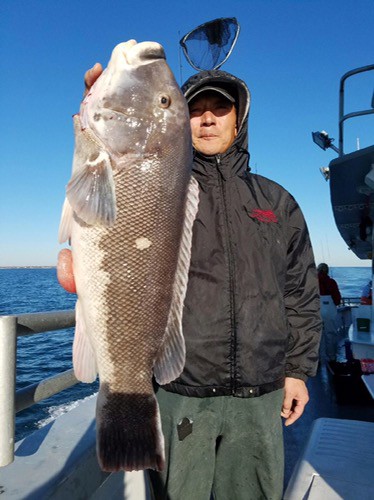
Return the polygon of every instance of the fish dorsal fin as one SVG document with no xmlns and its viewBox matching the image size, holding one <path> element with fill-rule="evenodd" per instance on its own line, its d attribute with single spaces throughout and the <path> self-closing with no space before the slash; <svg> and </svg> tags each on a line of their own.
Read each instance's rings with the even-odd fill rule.
<svg viewBox="0 0 374 500">
<path fill-rule="evenodd" d="M 76 322 L 73 346 L 73 366 L 75 375 L 77 379 L 83 382 L 88 383 L 94 382 L 97 377 L 97 368 L 95 355 L 86 331 L 86 327 L 79 298 L 76 304 Z"/>
<path fill-rule="evenodd" d="M 73 173 L 66 190 L 68 200 L 72 208 L 78 217 L 84 222 L 90 225 L 112 226 L 116 217 L 116 207 L 115 190 L 112 167 L 109 155 L 87 129 L 82 129 L 79 114 L 74 117 L 75 141 L 75 147 L 73 169 Z"/>
<path fill-rule="evenodd" d="M 184 367 L 185 361 L 185 344 L 182 329 L 182 320 L 184 299 L 186 294 L 191 253 L 193 223 L 197 213 L 199 194 L 198 182 L 192 176 L 188 188 L 184 224 L 175 279 L 173 287 L 173 296 L 166 329 L 165 339 L 159 351 L 154 367 L 154 374 L 157 382 L 161 385 L 167 384 L 177 378 L 181 373 Z"/>
</svg>

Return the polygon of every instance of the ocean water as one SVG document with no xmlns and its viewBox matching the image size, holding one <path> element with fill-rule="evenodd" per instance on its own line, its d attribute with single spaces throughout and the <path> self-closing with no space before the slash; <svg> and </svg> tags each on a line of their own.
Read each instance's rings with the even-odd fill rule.
<svg viewBox="0 0 374 500">
<path fill-rule="evenodd" d="M 0 315 L 11 315 L 58 310 L 75 309 L 76 295 L 65 292 L 58 283 L 55 268 L 41 269 L 20 269 L 0 269 Z M 24 387 L 61 372 L 72 368 L 71 353 L 74 328 L 59 331 L 20 337 L 17 343 L 17 389 Z M 98 391 L 98 382 L 91 384 L 79 384 L 16 414 L 16 440 L 20 439 L 78 404 L 80 400 L 91 396 Z M 359 297 L 364 286 L 371 278 L 371 267 L 342 267 L 330 268 L 330 275 L 337 281 L 343 297 Z"/>
<path fill-rule="evenodd" d="M 372 277 L 372 272 L 371 267 L 331 267 L 329 274 L 338 284 L 342 296 L 348 298 L 356 298 L 361 296 L 361 292 L 364 287 Z"/>
<path fill-rule="evenodd" d="M 19 314 L 60 310 L 74 309 L 77 295 L 67 293 L 58 283 L 55 268 L 39 269 L 20 269 L 0 269 L 0 315 L 15 315 Z M 19 337 L 17 341 L 17 362 L 16 389 L 20 389 L 43 379 L 72 368 L 72 344 L 74 333 L 74 327 L 63 330 Z M 16 440 L 20 439 L 71 408 L 80 400 L 98 391 L 98 382 L 91 384 L 80 383 L 60 393 L 18 413 L 16 417 Z"/>
</svg>

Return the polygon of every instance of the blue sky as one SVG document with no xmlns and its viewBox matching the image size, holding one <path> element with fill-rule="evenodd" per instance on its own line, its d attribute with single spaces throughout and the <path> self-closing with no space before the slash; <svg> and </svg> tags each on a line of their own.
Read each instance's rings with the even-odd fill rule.
<svg viewBox="0 0 374 500">
<path fill-rule="evenodd" d="M 330 203 L 329 186 L 318 171 L 337 155 L 331 151 L 325 153 L 311 142 L 311 131 L 326 129 L 337 142 L 338 96 L 339 79 L 345 72 L 374 62 L 374 0 L 207 0 L 173 1 L 79 0 L 6 0 L 0 4 L 0 99 L 1 113 L 0 130 L 1 144 L 0 223 L 1 229 L 0 266 L 55 265 L 60 246 L 57 237 L 65 186 L 69 179 L 73 152 L 72 115 L 78 111 L 83 89 L 83 73 L 97 61 L 106 65 L 115 44 L 129 39 L 158 41 L 164 46 L 169 64 L 179 82 L 181 73 L 184 82 L 194 71 L 182 56 L 180 69 L 179 38 L 200 23 L 220 17 L 236 17 L 241 25 L 241 32 L 232 56 L 222 68 L 245 80 L 253 94 L 249 127 L 252 170 L 277 181 L 293 194 L 301 206 L 309 227 L 317 263 L 323 260 L 334 266 L 369 266 L 370 261 L 360 261 L 346 246 L 335 227 Z M 374 83 L 372 73 L 360 76 L 347 85 L 347 111 L 368 108 Z M 358 136 L 362 148 L 373 143 L 374 116 L 349 121 L 346 127 L 346 151 L 355 149 Z"/>
</svg>

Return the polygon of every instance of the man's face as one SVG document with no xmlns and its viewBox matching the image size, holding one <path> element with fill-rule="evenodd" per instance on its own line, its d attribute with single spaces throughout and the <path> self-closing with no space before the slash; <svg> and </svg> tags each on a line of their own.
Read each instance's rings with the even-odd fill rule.
<svg viewBox="0 0 374 500">
<path fill-rule="evenodd" d="M 234 105 L 227 99 L 219 93 L 212 91 L 208 91 L 200 94 L 189 103 L 190 119 L 193 145 L 195 149 L 205 155 L 209 156 L 224 153 L 232 144 L 237 134 L 236 117 L 236 110 Z"/>
</svg>

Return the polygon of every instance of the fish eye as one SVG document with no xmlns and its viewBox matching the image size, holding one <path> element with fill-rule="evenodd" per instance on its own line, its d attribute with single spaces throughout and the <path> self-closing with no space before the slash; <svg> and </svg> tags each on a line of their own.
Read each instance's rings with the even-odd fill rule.
<svg viewBox="0 0 374 500">
<path fill-rule="evenodd" d="M 159 97 L 159 101 L 160 107 L 165 109 L 169 107 L 171 103 L 171 99 L 168 95 L 164 95 L 164 94 Z"/>
</svg>

